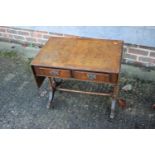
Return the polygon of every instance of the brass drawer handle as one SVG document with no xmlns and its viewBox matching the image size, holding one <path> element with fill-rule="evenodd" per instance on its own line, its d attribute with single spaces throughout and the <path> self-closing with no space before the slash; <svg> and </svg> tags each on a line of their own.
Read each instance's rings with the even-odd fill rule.
<svg viewBox="0 0 155 155">
<path fill-rule="evenodd" d="M 59 70 L 53 70 L 49 73 L 53 76 L 58 76 L 59 74 Z"/>
<path fill-rule="evenodd" d="M 87 76 L 89 80 L 93 80 L 96 79 L 96 74 L 92 73 L 87 73 Z"/>
</svg>

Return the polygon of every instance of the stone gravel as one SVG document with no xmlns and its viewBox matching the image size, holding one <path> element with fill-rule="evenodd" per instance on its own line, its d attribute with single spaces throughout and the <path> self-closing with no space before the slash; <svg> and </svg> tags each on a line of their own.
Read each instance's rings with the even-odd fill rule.
<svg viewBox="0 0 155 155">
<path fill-rule="evenodd" d="M 67 129 L 65 128 L 74 129 L 82 129 L 80 128 L 86 129 L 90 128 L 95 129 L 119 129 L 137 128 L 135 129 L 155 128 L 155 111 L 151 108 L 155 101 L 155 82 L 141 80 L 137 78 L 129 78 L 125 75 L 121 74 L 121 88 L 127 84 L 132 84 L 132 90 L 126 92 L 121 89 L 120 98 L 124 98 L 127 102 L 127 106 L 124 110 L 117 106 L 115 118 L 112 121 L 109 117 L 110 111 L 110 98 L 101 96 L 95 96 L 71 93 L 63 92 L 56 92 L 54 100 L 54 109 L 46 110 L 46 106 L 48 99 L 48 83 L 46 79 L 41 89 L 37 89 L 30 67 L 29 62 L 17 56 L 11 57 L 0 55 L 0 128 L 23 129 L 39 129 L 58 128 Z M 100 91 L 110 89 L 112 88 L 108 85 L 101 85 L 93 83 L 86 82 L 72 81 L 65 81 L 63 85 L 65 87 L 72 87 L 78 89 L 93 91 Z"/>
</svg>

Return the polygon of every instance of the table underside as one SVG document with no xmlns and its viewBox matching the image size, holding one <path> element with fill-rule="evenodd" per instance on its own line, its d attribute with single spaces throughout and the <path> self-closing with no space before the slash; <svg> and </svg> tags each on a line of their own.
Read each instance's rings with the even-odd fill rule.
<svg viewBox="0 0 155 155">
<path fill-rule="evenodd" d="M 75 70 L 67 70 L 54 68 L 38 66 L 32 66 L 32 68 L 36 82 L 38 87 L 40 87 L 45 79 L 46 78 L 48 78 L 50 91 L 49 94 L 49 100 L 47 105 L 47 109 L 48 108 L 52 107 L 52 103 L 54 98 L 54 95 L 56 90 L 69 92 L 86 94 L 93 95 L 107 96 L 112 97 L 111 112 L 110 117 L 112 118 L 114 117 L 114 113 L 116 101 L 118 97 L 119 89 L 119 74 L 107 73 L 96 72 L 88 71 L 90 72 Z M 77 90 L 63 88 L 62 89 L 61 84 L 64 79 L 77 80 L 94 82 L 99 83 L 107 83 L 113 85 L 113 91 L 109 92 L 92 92 Z M 62 79 L 62 81 L 61 82 L 57 82 L 55 79 L 57 78 Z"/>
</svg>

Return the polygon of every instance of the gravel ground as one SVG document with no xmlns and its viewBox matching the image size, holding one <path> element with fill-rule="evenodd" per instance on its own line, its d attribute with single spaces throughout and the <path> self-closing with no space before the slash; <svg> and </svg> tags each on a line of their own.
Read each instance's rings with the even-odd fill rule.
<svg viewBox="0 0 155 155">
<path fill-rule="evenodd" d="M 29 64 L 29 61 L 26 61 L 19 57 L 15 54 L 3 54 L 0 52 L 0 108 L 0 128 L 64 128 L 100 128 L 115 129 L 134 128 L 138 129 L 143 128 L 155 128 L 155 110 L 151 108 L 153 103 L 155 103 L 155 82 L 147 81 L 143 81 L 136 78 L 132 78 L 128 79 L 126 75 L 121 75 L 121 88 L 126 84 L 132 84 L 132 90 L 125 92 L 121 89 L 120 98 L 124 98 L 126 100 L 127 106 L 124 110 L 117 106 L 115 118 L 113 120 L 109 119 L 110 109 L 110 100 L 108 97 L 85 95 L 72 93 L 62 92 L 56 92 L 54 100 L 55 105 L 54 109 L 46 110 L 46 106 L 48 99 L 47 79 L 44 84 L 40 90 L 37 89 Z M 63 85 L 66 87 L 73 87 L 76 89 L 86 89 L 92 91 L 101 91 L 106 88 L 110 89 L 109 85 L 99 85 L 94 83 L 74 81 L 65 81 Z"/>
</svg>

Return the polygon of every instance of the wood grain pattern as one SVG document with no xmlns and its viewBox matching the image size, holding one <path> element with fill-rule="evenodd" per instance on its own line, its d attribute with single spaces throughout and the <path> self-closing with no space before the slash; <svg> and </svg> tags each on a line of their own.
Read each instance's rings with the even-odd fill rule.
<svg viewBox="0 0 155 155">
<path fill-rule="evenodd" d="M 102 82 L 109 83 L 117 83 L 118 76 L 117 75 L 117 74 L 100 73 L 96 72 L 77 71 L 71 70 L 57 69 L 53 68 L 41 67 L 35 66 L 34 69 L 37 76 L 55 77 L 62 78 L 73 78 L 78 80 L 82 80 L 96 82 L 100 82 L 104 83 Z"/>
<path fill-rule="evenodd" d="M 36 57 L 32 62 L 31 65 L 36 66 L 51 67 L 56 68 L 67 69 L 78 70 L 89 71 L 100 72 L 115 73 L 119 73 L 120 69 L 120 65 L 122 52 L 123 43 L 122 41 L 110 40 L 99 39 L 81 38 L 77 38 L 55 37 L 51 37 Z"/>
<path fill-rule="evenodd" d="M 41 76 L 54 77 L 67 78 L 71 78 L 71 71 L 69 70 L 58 69 L 50 68 L 36 67 L 35 66 L 35 71 L 37 76 Z"/>
<path fill-rule="evenodd" d="M 55 90 L 59 90 L 63 91 L 80 93 L 87 94 L 95 95 L 110 96 L 112 97 L 111 110 L 110 118 L 114 118 L 114 113 L 116 101 L 118 96 L 119 88 L 119 80 L 121 61 L 123 42 L 114 40 L 92 39 L 88 38 L 70 37 L 51 37 L 46 44 L 32 62 L 31 65 L 36 82 L 38 87 L 40 87 L 46 77 L 48 77 L 50 84 L 51 91 L 49 94 L 49 101 L 47 107 L 50 108 L 53 100 Z M 102 93 L 94 92 L 89 92 L 77 90 L 73 90 L 62 88 L 56 88 L 57 84 L 54 79 L 55 77 L 64 78 L 70 79 L 71 78 L 79 80 L 90 81 L 94 82 L 109 83 L 114 85 L 113 92 L 106 93 L 100 92 Z"/>
<path fill-rule="evenodd" d="M 84 80 L 89 81 L 104 82 L 110 82 L 110 75 L 109 74 L 97 73 L 84 72 L 78 71 L 73 71 L 73 73 L 72 74 L 75 79 Z M 91 76 L 89 78 L 89 74 L 90 75 L 92 75 L 92 79 Z"/>
</svg>

